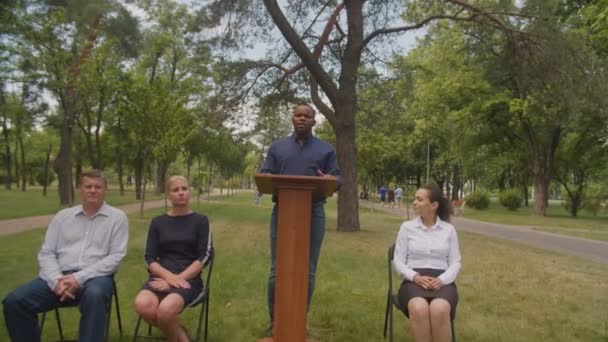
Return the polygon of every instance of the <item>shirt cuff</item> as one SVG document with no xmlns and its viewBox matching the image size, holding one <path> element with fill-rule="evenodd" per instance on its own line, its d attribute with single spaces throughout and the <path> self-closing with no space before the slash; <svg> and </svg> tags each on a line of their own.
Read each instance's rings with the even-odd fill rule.
<svg viewBox="0 0 608 342">
<path fill-rule="evenodd" d="M 80 287 L 85 282 L 89 279 L 88 273 L 87 275 L 83 270 L 82 270 L 72 274 L 78 282 Z"/>
</svg>

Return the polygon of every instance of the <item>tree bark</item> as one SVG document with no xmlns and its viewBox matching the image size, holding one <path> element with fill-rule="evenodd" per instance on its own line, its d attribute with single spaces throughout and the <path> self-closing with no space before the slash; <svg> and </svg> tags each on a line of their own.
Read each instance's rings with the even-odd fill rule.
<svg viewBox="0 0 608 342">
<path fill-rule="evenodd" d="M 143 174 L 144 174 L 143 167 L 143 158 L 141 148 L 139 148 L 138 151 L 135 161 L 135 189 L 136 199 L 139 200 L 141 199 L 142 186 Z"/>
<path fill-rule="evenodd" d="M 19 147 L 21 163 L 21 191 L 24 192 L 26 191 L 27 181 L 26 163 L 25 158 L 25 151 L 23 141 L 23 135 L 19 134 L 17 138 L 18 143 Z"/>
<path fill-rule="evenodd" d="M 58 176 L 58 186 L 60 201 L 60 205 L 73 204 L 74 200 L 72 192 L 73 191 L 72 182 L 72 136 L 73 126 L 77 117 L 78 110 L 77 106 L 78 100 L 78 94 L 76 85 L 78 77 L 80 73 L 80 66 L 86 62 L 97 36 L 97 32 L 101 21 L 102 14 L 98 13 L 92 21 L 91 30 L 83 47 L 79 58 L 75 58 L 74 62 L 70 67 L 68 73 L 68 80 L 66 88 L 66 106 L 61 124 L 60 133 L 61 138 L 60 143 L 59 152 L 54 162 L 54 169 Z"/>
<path fill-rule="evenodd" d="M 461 178 L 460 175 L 460 168 L 459 164 L 454 166 L 453 181 L 452 194 L 451 199 L 454 200 L 459 200 Z"/>
<path fill-rule="evenodd" d="M 8 119 L 7 112 L 5 106 L 4 84 L 0 82 L 0 109 L 2 109 L 2 123 L 3 135 L 5 142 L 5 153 L 4 162 L 5 174 L 4 183 L 5 189 L 10 190 L 12 187 L 12 156 L 10 146 L 10 136 L 8 126 Z"/>
<path fill-rule="evenodd" d="M 43 188 L 43 196 L 46 196 L 47 192 L 47 188 L 49 184 L 49 173 L 50 157 L 52 150 L 52 146 L 53 145 L 49 144 L 48 149 L 46 155 L 44 166 L 44 171 L 43 181 L 44 179 Z"/>
<path fill-rule="evenodd" d="M 124 171 L 123 170 L 123 162 L 121 153 L 119 148 L 117 148 L 116 151 L 116 163 L 117 173 L 119 185 L 119 190 L 120 196 L 124 196 L 125 189 L 124 185 L 123 176 Z"/>
<path fill-rule="evenodd" d="M 72 156 L 71 151 L 73 138 L 72 135 L 72 128 L 65 119 L 62 122 L 60 130 L 60 148 L 57 156 L 54 162 L 53 167 L 58 177 L 58 191 L 61 205 L 73 204 L 73 199 L 71 190 L 72 172 Z"/>
</svg>

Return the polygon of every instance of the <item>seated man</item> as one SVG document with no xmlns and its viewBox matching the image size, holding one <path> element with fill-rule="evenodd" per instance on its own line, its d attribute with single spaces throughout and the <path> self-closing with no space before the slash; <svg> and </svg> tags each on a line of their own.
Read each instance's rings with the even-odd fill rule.
<svg viewBox="0 0 608 342">
<path fill-rule="evenodd" d="M 65 302 L 78 304 L 81 314 L 78 340 L 90 342 L 103 341 L 107 314 L 107 304 L 113 292 L 112 280 L 111 276 L 115 273 L 121 260 L 125 256 L 128 238 L 128 223 L 126 215 L 121 211 L 108 205 L 104 201 L 107 189 L 107 181 L 102 173 L 96 169 L 82 173 L 79 179 L 79 190 L 82 204 L 71 208 L 64 209 L 55 215 L 48 227 L 44 241 L 38 257 L 40 267 L 39 277 L 9 293 L 3 301 L 5 321 L 11 340 L 15 342 L 36 342 L 42 340 L 36 314 L 52 310 Z"/>
</svg>

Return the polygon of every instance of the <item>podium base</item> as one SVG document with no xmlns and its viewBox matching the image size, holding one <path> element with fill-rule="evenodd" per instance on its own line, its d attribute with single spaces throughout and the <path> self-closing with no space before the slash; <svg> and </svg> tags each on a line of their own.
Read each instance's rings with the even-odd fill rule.
<svg viewBox="0 0 608 342">
<path fill-rule="evenodd" d="M 274 339 L 271 337 L 264 337 L 266 338 L 257 339 L 257 341 L 255 342 L 274 342 Z M 305 342 L 319 342 L 319 340 L 311 338 L 306 338 Z"/>
</svg>

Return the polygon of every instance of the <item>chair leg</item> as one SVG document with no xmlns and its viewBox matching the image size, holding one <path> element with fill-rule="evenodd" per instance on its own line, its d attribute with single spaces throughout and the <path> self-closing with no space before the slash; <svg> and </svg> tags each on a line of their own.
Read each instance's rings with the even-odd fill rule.
<svg viewBox="0 0 608 342">
<path fill-rule="evenodd" d="M 208 322 L 209 312 L 210 300 L 210 296 L 209 289 L 206 295 L 205 305 L 206 303 L 205 310 L 205 318 L 204 337 L 204 341 L 206 342 L 208 337 Z"/>
<path fill-rule="evenodd" d="M 456 342 L 455 331 L 454 320 L 451 320 L 451 326 L 452 338 L 452 342 Z"/>
<path fill-rule="evenodd" d="M 107 315 L 105 323 L 105 340 L 106 342 L 109 341 L 109 335 L 111 318 L 112 298 L 109 298 L 109 300 L 107 306 Z"/>
<path fill-rule="evenodd" d="M 389 310 L 389 341 L 392 342 L 393 342 L 394 335 L 393 334 L 393 307 L 392 302 Z M 392 299 L 390 300 L 392 301 Z"/>
<path fill-rule="evenodd" d="M 138 335 L 138 333 L 142 318 L 139 315 L 136 325 L 135 330 L 133 334 L 133 342 L 136 342 Z"/>
<path fill-rule="evenodd" d="M 197 328 L 195 337 L 194 341 L 197 342 L 201 341 L 200 340 L 201 334 L 201 330 L 203 318 L 205 311 L 205 307 L 206 303 L 204 298 L 202 304 L 201 302 L 201 307 L 199 315 L 197 324 Z"/>
<path fill-rule="evenodd" d="M 40 331 L 42 332 L 44 325 L 46 317 L 46 312 L 43 312 L 42 314 L 40 326 Z"/>
<path fill-rule="evenodd" d="M 123 334 L 122 322 L 120 314 L 119 303 L 118 298 L 117 287 L 115 282 L 113 278 L 114 298 L 115 302 L 116 312 L 118 323 L 119 331 L 119 335 L 122 336 Z"/>
<path fill-rule="evenodd" d="M 390 291 L 387 296 L 387 303 L 385 312 L 385 316 L 383 334 L 383 336 L 386 340 L 387 334 L 388 321 L 389 315 L 389 311 L 391 303 L 391 296 Z"/>
<path fill-rule="evenodd" d="M 57 307 L 55 310 L 57 324 L 60 337 L 60 341 L 64 342 L 64 337 L 62 328 L 62 324 L 61 323 L 59 310 Z"/>
</svg>

